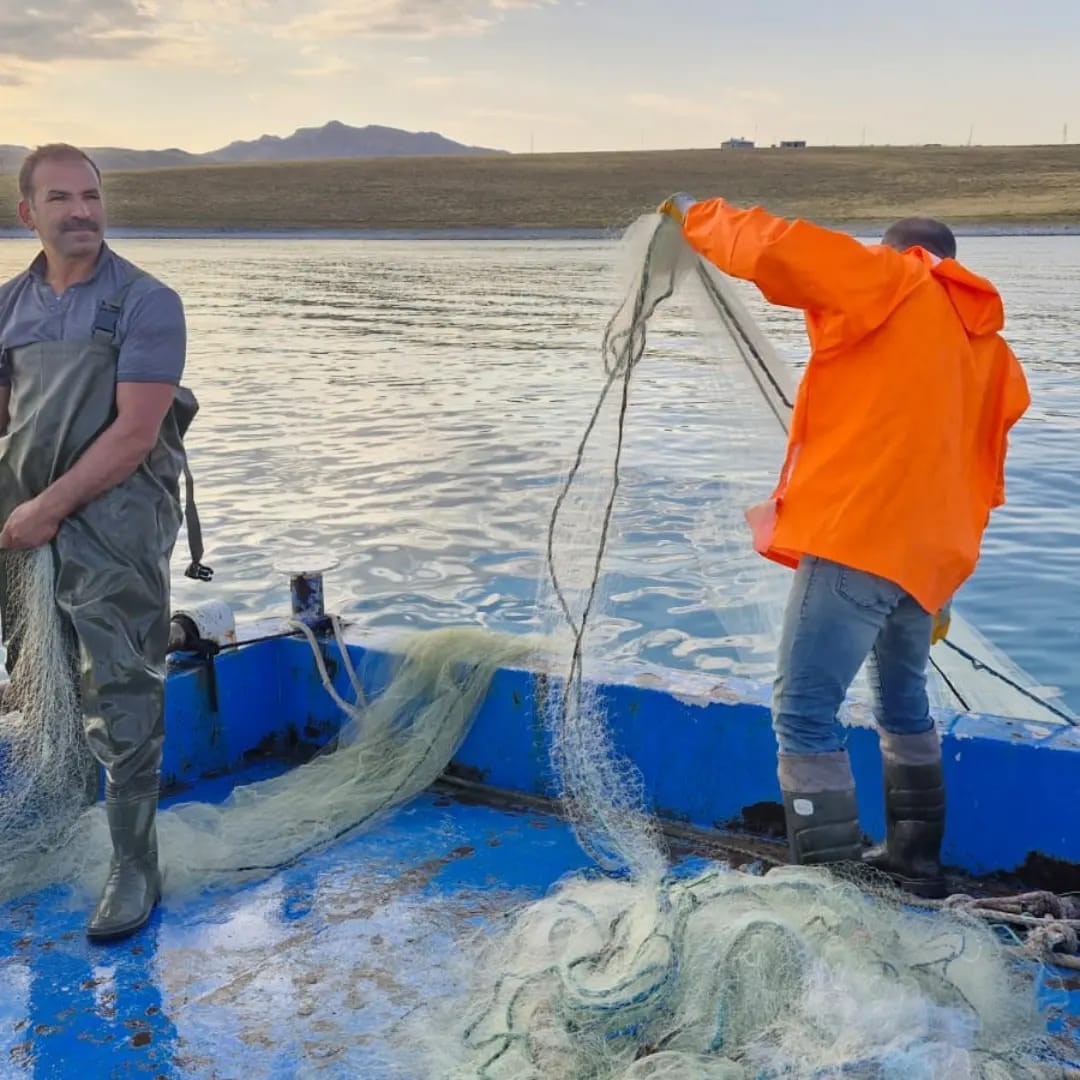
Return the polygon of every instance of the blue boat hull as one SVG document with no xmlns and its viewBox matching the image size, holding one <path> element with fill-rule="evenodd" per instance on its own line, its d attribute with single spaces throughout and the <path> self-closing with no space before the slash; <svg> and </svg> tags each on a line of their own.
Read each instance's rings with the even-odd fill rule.
<svg viewBox="0 0 1080 1080">
<path fill-rule="evenodd" d="M 755 825 L 778 821 L 780 797 L 766 688 L 729 680 L 722 682 L 687 673 L 666 673 L 664 685 L 638 673 L 600 673 L 598 699 L 606 714 L 615 747 L 639 767 L 650 808 L 664 820 L 708 830 L 755 832 Z M 949 801 L 945 859 L 967 875 L 1013 874 L 1034 885 L 1049 877 L 1060 888 L 1080 889 L 1080 825 L 1074 794 L 1080 789 L 1080 729 L 1065 725 L 959 714 L 940 718 Z M 336 732 L 342 716 L 324 689 L 305 640 L 286 636 L 223 655 L 214 662 L 216 693 L 205 661 L 174 670 L 169 682 L 165 784 L 175 786 L 234 769 L 261 751 L 281 755 L 322 744 Z M 549 767 L 549 736 L 537 704 L 550 685 L 548 677 L 526 670 L 499 670 L 468 736 L 453 761 L 451 771 L 490 787 L 546 798 L 555 794 Z M 864 831 L 875 840 L 884 833 L 880 754 L 873 728 L 852 725 L 848 738 Z M 377 674 L 384 666 L 385 654 L 356 642 L 348 647 L 356 668 Z M 330 641 L 324 652 L 331 667 L 337 647 Z M 341 672 L 337 688 L 344 695 L 349 683 Z"/>
</svg>

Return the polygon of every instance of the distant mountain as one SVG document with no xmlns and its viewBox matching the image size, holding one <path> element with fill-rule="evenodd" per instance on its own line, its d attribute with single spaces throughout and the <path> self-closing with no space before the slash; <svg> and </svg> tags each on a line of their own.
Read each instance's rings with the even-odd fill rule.
<svg viewBox="0 0 1080 1080">
<path fill-rule="evenodd" d="M 256 140 L 235 142 L 206 154 L 194 154 L 177 148 L 145 151 L 106 147 L 86 147 L 87 151 L 104 170 L 143 169 L 225 163 L 314 160 L 324 159 L 474 154 L 501 154 L 505 151 L 461 144 L 434 132 L 413 132 L 376 125 L 353 127 L 333 120 L 320 128 L 300 128 L 288 137 L 265 135 Z M 0 144 L 0 173 L 15 173 L 27 151 L 24 147 Z"/>
<path fill-rule="evenodd" d="M 197 165 L 203 162 L 203 157 L 177 148 L 145 151 L 107 147 L 87 148 L 87 152 L 104 171 L 131 169 L 147 169 L 189 165 Z"/>
<path fill-rule="evenodd" d="M 130 169 L 148 169 L 188 165 L 205 164 L 205 157 L 177 149 L 143 151 L 109 147 L 86 147 L 87 151 L 104 171 Z M 0 145 L 0 174 L 17 172 L 27 152 L 25 147 L 9 145 Z"/>
<path fill-rule="evenodd" d="M 489 154 L 503 152 L 486 148 L 463 145 L 434 132 L 411 132 L 389 127 L 373 125 L 357 128 L 333 121 L 320 128 L 301 128 L 286 138 L 268 135 L 252 141 L 239 141 L 204 156 L 218 162 L 275 161 L 367 157 L 421 156 L 447 154 Z"/>
</svg>

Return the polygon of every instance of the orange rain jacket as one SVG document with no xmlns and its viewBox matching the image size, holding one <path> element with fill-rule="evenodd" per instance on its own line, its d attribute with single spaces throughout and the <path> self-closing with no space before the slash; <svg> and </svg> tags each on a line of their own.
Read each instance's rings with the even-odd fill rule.
<svg viewBox="0 0 1080 1080">
<path fill-rule="evenodd" d="M 920 247 L 902 253 L 806 223 L 779 219 L 758 208 L 741 210 L 716 199 L 694 204 L 684 217 L 684 234 L 698 252 L 728 274 L 754 282 L 770 302 L 804 310 L 813 353 L 797 393 L 785 463 L 771 501 L 748 512 L 757 551 L 792 568 L 807 553 L 881 576 L 905 588 L 929 613 L 939 611 L 974 569 L 991 509 L 1004 502 L 1004 467 L 1008 431 L 1031 403 L 1023 370 L 999 333 L 1005 323 L 1002 302 L 993 286 L 952 259 L 941 260 Z"/>
</svg>

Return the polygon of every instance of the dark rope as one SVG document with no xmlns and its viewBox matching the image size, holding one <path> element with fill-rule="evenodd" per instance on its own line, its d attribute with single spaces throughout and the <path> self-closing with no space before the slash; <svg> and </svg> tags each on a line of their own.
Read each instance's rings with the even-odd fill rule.
<svg viewBox="0 0 1080 1080">
<path fill-rule="evenodd" d="M 765 360 L 747 334 L 744 328 L 711 278 L 699 258 L 697 266 L 697 273 L 709 297 L 717 309 L 726 328 L 740 350 L 744 362 L 760 387 L 764 388 L 762 378 L 770 385 L 776 396 L 790 412 L 794 407 L 794 403 L 790 401 Z M 787 430 L 786 420 L 776 409 L 767 393 L 767 401 L 783 427 Z"/>
<path fill-rule="evenodd" d="M 987 664 L 946 638 L 944 644 L 971 663 L 976 671 L 984 671 L 992 675 L 1030 700 L 1036 703 L 1061 719 L 1070 726 L 1076 727 L 1080 725 L 1076 718 L 1051 704 L 999 671 Z"/>
<path fill-rule="evenodd" d="M 945 684 L 955 697 L 964 711 L 969 712 L 971 711 L 969 704 L 935 659 L 932 656 L 928 659 L 931 665 Z"/>
<path fill-rule="evenodd" d="M 607 325 L 602 344 L 602 353 L 608 377 L 578 446 L 574 461 L 555 503 L 549 523 L 547 542 L 547 564 L 555 595 L 566 620 L 574 632 L 574 643 L 562 706 L 564 711 L 573 696 L 580 698 L 584 640 L 595 601 L 620 481 L 620 468 L 632 375 L 646 347 L 646 324 L 658 305 L 674 293 L 676 275 L 672 272 L 662 292 L 650 303 L 647 297 L 652 280 L 646 270 L 633 297 L 632 315 L 627 330 L 616 333 L 614 329 L 631 299 L 629 295 Z M 615 453 L 610 491 L 604 509 L 590 587 L 579 623 L 575 618 L 558 577 L 554 549 L 556 532 L 563 506 L 573 487 L 610 390 L 621 374 L 622 380 Z M 646 267 L 650 264 L 657 242 L 663 231 L 663 222 L 651 236 L 645 259 Z"/>
</svg>

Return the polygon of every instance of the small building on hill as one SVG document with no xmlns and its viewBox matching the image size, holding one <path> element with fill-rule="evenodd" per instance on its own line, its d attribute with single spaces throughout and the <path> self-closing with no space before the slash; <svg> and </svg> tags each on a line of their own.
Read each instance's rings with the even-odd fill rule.
<svg viewBox="0 0 1080 1080">
<path fill-rule="evenodd" d="M 730 149 L 753 149 L 755 145 L 754 141 L 745 139 L 741 138 L 730 138 L 721 144 L 721 149 L 729 150 Z"/>
</svg>

